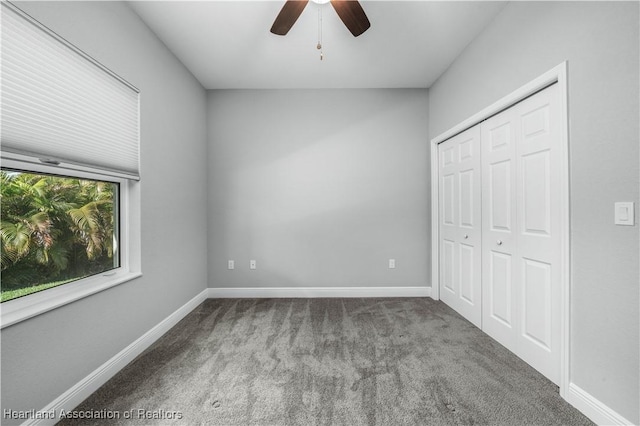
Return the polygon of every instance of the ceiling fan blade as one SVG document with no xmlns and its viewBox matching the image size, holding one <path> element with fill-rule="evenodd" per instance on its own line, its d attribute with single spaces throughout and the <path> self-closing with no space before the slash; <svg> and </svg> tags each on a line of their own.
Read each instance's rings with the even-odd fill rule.
<svg viewBox="0 0 640 426">
<path fill-rule="evenodd" d="M 308 3 L 308 0 L 287 0 L 275 20 L 270 31 L 277 35 L 286 35 L 292 27 Z"/>
<path fill-rule="evenodd" d="M 370 23 L 362 7 L 358 1 L 354 0 L 331 0 L 331 3 L 340 18 L 352 34 L 356 37 L 362 34 L 370 27 Z"/>
</svg>

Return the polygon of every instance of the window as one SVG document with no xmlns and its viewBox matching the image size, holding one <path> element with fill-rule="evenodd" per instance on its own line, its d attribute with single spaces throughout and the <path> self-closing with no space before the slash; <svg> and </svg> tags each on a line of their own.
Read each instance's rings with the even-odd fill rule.
<svg viewBox="0 0 640 426">
<path fill-rule="evenodd" d="M 1 264 L 1 303 L 10 300 L 112 270 L 120 265 L 118 246 L 119 200 L 119 184 L 115 182 L 58 176 L 7 169 L 1 169 L 0 174 L 1 207 L 0 240 L 2 253 Z"/>
<path fill-rule="evenodd" d="M 7 326 L 131 280 L 140 276 L 140 223 L 139 184 L 135 180 L 106 175 L 98 170 L 82 171 L 64 168 L 65 164 L 36 164 L 36 159 L 2 151 L 0 161 L 0 202 L 2 270 L 0 276 L 1 303 L 0 310 L 2 328 Z"/>
<path fill-rule="evenodd" d="M 0 325 L 4 327 L 133 279 L 140 276 L 139 90 L 9 2 L 2 2 L 1 26 L 2 62 L 0 130 L 1 228 Z"/>
</svg>

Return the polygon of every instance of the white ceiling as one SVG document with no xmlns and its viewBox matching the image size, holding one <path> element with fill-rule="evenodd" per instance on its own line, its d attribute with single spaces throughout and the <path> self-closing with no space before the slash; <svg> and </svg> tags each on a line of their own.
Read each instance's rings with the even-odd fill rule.
<svg viewBox="0 0 640 426">
<path fill-rule="evenodd" d="M 133 1 L 129 5 L 207 89 L 256 88 L 427 88 L 441 75 L 472 39 L 485 28 L 507 2 L 469 1 L 360 1 L 371 23 L 371 28 L 359 37 L 353 37 L 340 20 L 330 4 L 320 5 L 310 2 L 287 36 L 272 35 L 269 30 L 284 1 Z M 316 45 L 318 41 L 318 8 L 322 9 L 324 60 L 321 61 Z"/>
</svg>

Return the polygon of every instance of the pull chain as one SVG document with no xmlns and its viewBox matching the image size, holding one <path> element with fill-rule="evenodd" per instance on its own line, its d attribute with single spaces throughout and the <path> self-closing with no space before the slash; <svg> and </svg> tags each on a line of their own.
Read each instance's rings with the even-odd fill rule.
<svg viewBox="0 0 640 426">
<path fill-rule="evenodd" d="M 318 6 L 318 40 L 317 49 L 320 50 L 320 58 L 321 62 L 323 60 L 322 39 L 322 8 Z"/>
</svg>

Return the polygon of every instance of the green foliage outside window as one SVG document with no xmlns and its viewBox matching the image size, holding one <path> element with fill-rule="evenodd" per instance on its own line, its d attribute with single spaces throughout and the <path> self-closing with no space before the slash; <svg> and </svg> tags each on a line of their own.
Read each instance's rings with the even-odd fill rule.
<svg viewBox="0 0 640 426">
<path fill-rule="evenodd" d="M 0 281 L 2 302 L 81 278 L 106 271 L 118 267 L 117 242 L 117 183 L 3 170 L 0 173 L 1 197 L 1 216 L 0 232 L 1 254 L 1 270 Z"/>
</svg>

